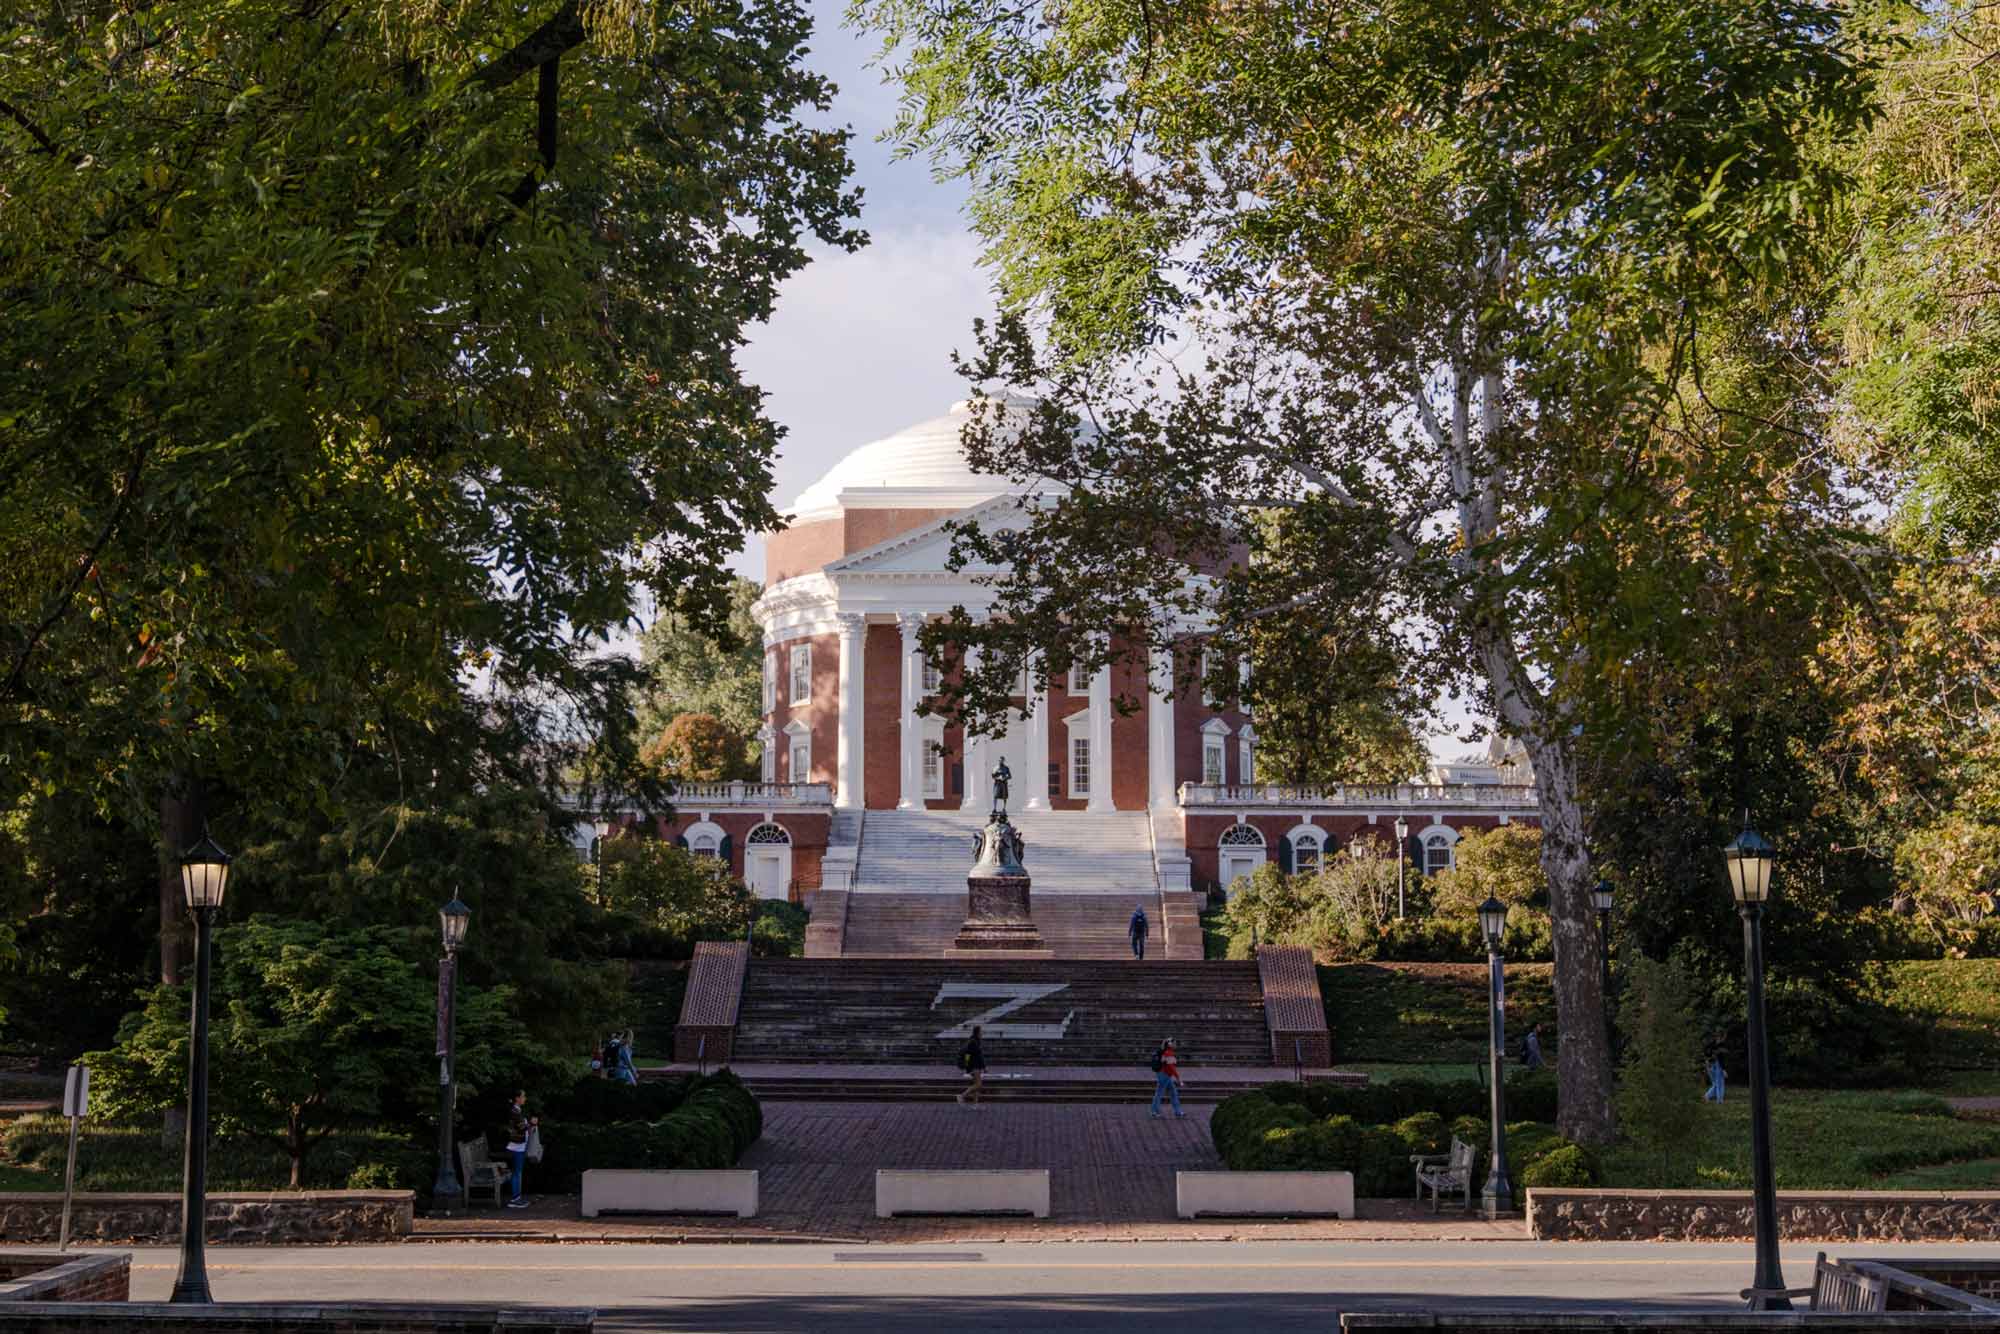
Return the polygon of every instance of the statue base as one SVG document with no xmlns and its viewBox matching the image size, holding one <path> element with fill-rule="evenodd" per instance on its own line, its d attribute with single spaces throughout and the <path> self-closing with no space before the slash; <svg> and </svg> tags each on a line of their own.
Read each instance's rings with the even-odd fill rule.
<svg viewBox="0 0 2000 1334">
<path fill-rule="evenodd" d="M 1005 954 L 1017 957 L 1034 957 L 1030 952 L 1039 952 L 1045 957 L 1049 956 L 1030 911 L 1030 878 L 1024 875 L 973 876 L 968 877 L 969 915 L 958 931 L 952 953 L 971 952 Z"/>
</svg>

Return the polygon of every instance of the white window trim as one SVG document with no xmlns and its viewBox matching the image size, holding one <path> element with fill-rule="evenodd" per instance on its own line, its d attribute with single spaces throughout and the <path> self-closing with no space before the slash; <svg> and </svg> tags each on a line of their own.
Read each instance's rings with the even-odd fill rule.
<svg viewBox="0 0 2000 1334">
<path fill-rule="evenodd" d="M 1252 727 L 1246 724 L 1238 734 L 1238 782 L 1246 786 L 1258 782 L 1255 771 L 1255 752 L 1258 739 Z"/>
<path fill-rule="evenodd" d="M 768 715 L 776 709 L 776 699 L 777 653 L 768 651 L 763 657 L 762 690 L 763 712 Z"/>
<path fill-rule="evenodd" d="M 1073 664 L 1067 669 L 1064 684 L 1065 692 L 1072 696 L 1087 695 L 1089 688 L 1089 678 L 1080 666 Z"/>
<path fill-rule="evenodd" d="M 786 749 L 788 761 L 788 781 L 792 783 L 802 783 L 811 781 L 811 730 L 805 723 L 795 720 L 783 729 L 787 740 Z M 801 749 L 804 753 L 805 762 L 802 767 L 798 762 Z"/>
<path fill-rule="evenodd" d="M 1202 739 L 1201 781 L 1207 785 L 1223 786 L 1228 783 L 1226 738 L 1230 735 L 1231 729 L 1221 718 L 1210 718 L 1200 728 Z M 1216 761 L 1214 775 L 1211 779 L 1208 761 L 1212 753 Z"/>
<path fill-rule="evenodd" d="M 721 844 L 727 833 L 721 827 L 705 817 L 683 829 L 680 837 L 686 841 L 687 849 L 691 854 L 701 856 L 720 856 Z M 697 847 L 699 841 L 707 838 L 714 839 L 714 846 L 705 850 Z"/>
<path fill-rule="evenodd" d="M 944 721 L 940 718 L 926 718 L 922 721 L 923 749 L 920 764 L 921 785 L 926 799 L 942 799 L 945 795 L 945 758 L 943 752 Z"/>
<path fill-rule="evenodd" d="M 942 670 L 933 663 L 929 655 L 921 655 L 920 688 L 923 696 L 934 696 L 942 689 Z"/>
<path fill-rule="evenodd" d="M 1313 841 L 1315 848 L 1315 871 L 1324 869 L 1329 843 L 1328 831 L 1309 822 L 1304 822 L 1287 831 L 1284 837 L 1292 848 L 1293 866 L 1294 873 L 1302 873 L 1298 859 L 1302 839 L 1308 838 Z"/>
<path fill-rule="evenodd" d="M 1080 734 L 1072 732 L 1069 741 L 1067 773 L 1068 782 L 1067 793 L 1071 799 L 1088 799 L 1091 794 L 1089 785 L 1091 769 L 1096 760 L 1090 753 L 1090 738 L 1087 732 Z M 1078 763 L 1079 747 L 1082 752 L 1082 765 Z M 1078 781 L 1081 768 L 1082 782 Z"/>
<path fill-rule="evenodd" d="M 757 734 L 756 738 L 760 745 L 760 767 L 762 782 L 773 784 L 776 780 L 776 769 L 777 751 L 775 730 L 767 724 Z"/>
<path fill-rule="evenodd" d="M 1441 839 L 1447 854 L 1446 868 L 1456 868 L 1455 849 L 1460 837 L 1459 832 L 1448 825 L 1434 824 L 1416 832 L 1417 845 L 1421 851 L 1421 869 L 1426 876 L 1433 873 L 1429 863 L 1429 856 L 1434 839 Z"/>
<path fill-rule="evenodd" d="M 789 703 L 794 706 L 810 703 L 812 683 L 811 643 L 794 644 L 789 651 L 790 698 Z"/>
<path fill-rule="evenodd" d="M 1199 669 L 1201 681 L 1201 699 L 1204 706 L 1213 709 L 1221 708 L 1221 701 L 1214 695 L 1210 682 L 1210 676 L 1216 665 L 1216 651 L 1211 648 L 1204 648 L 1201 652 L 1199 660 Z"/>
</svg>

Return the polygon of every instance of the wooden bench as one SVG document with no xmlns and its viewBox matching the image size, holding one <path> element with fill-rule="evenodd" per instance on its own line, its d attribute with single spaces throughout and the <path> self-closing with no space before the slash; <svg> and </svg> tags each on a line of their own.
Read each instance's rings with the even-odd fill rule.
<svg viewBox="0 0 2000 1334">
<path fill-rule="evenodd" d="M 1430 1187 L 1434 1213 L 1439 1212 L 1440 1194 L 1461 1193 L 1464 1207 L 1469 1213 L 1471 1206 L 1470 1189 L 1474 1155 L 1474 1147 L 1453 1136 L 1448 1154 L 1411 1155 L 1410 1160 L 1414 1165 L 1416 1182 L 1414 1198 L 1421 1199 L 1424 1189 Z"/>
<path fill-rule="evenodd" d="M 511 1181 L 511 1165 L 491 1159 L 486 1139 L 476 1138 L 458 1143 L 463 1185 L 466 1201 L 469 1206 L 476 1191 L 491 1188 L 495 1208 L 503 1206 L 502 1192 Z"/>
<path fill-rule="evenodd" d="M 1814 1282 L 1810 1287 L 1784 1290 L 1787 1298 L 1809 1298 L 1809 1310 L 1846 1313 L 1878 1313 L 1887 1311 L 1888 1284 L 1879 1276 L 1843 1266 L 1837 1261 L 1829 1262 L 1824 1251 L 1816 1255 Z M 1741 1295 L 1748 1301 L 1756 1290 L 1746 1288 Z"/>
</svg>

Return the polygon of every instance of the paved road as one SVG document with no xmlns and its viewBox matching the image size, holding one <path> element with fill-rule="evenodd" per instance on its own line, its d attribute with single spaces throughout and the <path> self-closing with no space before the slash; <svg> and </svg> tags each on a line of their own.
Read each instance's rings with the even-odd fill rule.
<svg viewBox="0 0 2000 1334">
<path fill-rule="evenodd" d="M 556 1245 L 488 1243 L 310 1248 L 210 1248 L 210 1278 L 223 1301 L 449 1299 L 597 1306 L 601 1329 L 627 1331 L 1059 1331 L 1066 1334 L 1182 1328 L 1209 1331 L 1328 1331 L 1338 1311 L 1454 1305 L 1577 1310 L 1620 1304 L 1679 1309 L 1732 1309 L 1752 1267 L 1748 1244 L 1568 1244 L 1488 1241 L 1456 1243 L 1020 1243 L 932 1247 Z M 169 1249 L 134 1250 L 134 1298 L 161 1300 L 171 1287 L 177 1255 Z M 2000 1243 L 1953 1246 L 1858 1243 L 1823 1247 L 1834 1255 L 1952 1254 L 2000 1259 Z M 1815 1244 L 1785 1248 L 1786 1276 L 1795 1283 L 1809 1279 Z"/>
</svg>

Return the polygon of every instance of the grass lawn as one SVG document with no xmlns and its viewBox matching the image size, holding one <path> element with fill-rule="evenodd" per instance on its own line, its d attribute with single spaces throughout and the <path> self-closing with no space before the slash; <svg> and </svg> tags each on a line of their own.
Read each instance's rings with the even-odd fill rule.
<svg viewBox="0 0 2000 1334">
<path fill-rule="evenodd" d="M 1337 1065 L 1346 1068 L 1373 1063 L 1451 1064 L 1460 1067 L 1460 1078 L 1485 1059 L 1488 1040 L 1488 971 L 1484 964 L 1364 963 L 1320 966 L 1318 972 Z M 1519 964 L 1506 967 L 1509 1047 L 1535 1022 L 1544 1025 L 1544 1051 L 1554 1051 L 1555 1011 L 1549 964 Z"/>
<path fill-rule="evenodd" d="M 1385 1083 L 1411 1080 L 1436 1083 L 1483 1079 L 1484 1061 L 1446 1063 L 1382 1062 L 1340 1062 L 1336 1067 L 1342 1071 L 1368 1074 L 1372 1083 Z"/>
<path fill-rule="evenodd" d="M 183 1145 L 162 1143 L 158 1127 L 90 1125 L 87 1121 L 79 1140 L 76 1181 L 78 1191 L 179 1191 L 183 1183 Z M 67 1123 L 60 1117 L 44 1115 L 20 1119 L 0 1128 L 0 1190 L 60 1190 L 67 1144 Z M 384 1132 L 336 1132 L 306 1158 L 303 1184 L 306 1189 L 336 1189 L 346 1185 L 349 1172 L 363 1163 L 404 1164 L 406 1173 L 429 1156 L 403 1137 Z M 217 1135 L 210 1146 L 207 1179 L 212 1190 L 273 1190 L 287 1187 L 290 1161 L 280 1149 L 264 1140 Z"/>
<path fill-rule="evenodd" d="M 1956 1189 L 1993 1186 L 2000 1149 L 2000 1122 L 1954 1117 L 1939 1097 L 1915 1091 L 1822 1091 L 1779 1088 L 1772 1097 L 1774 1167 L 1781 1189 Z M 1703 1127 L 1693 1151 L 1668 1164 L 1627 1144 L 1604 1154 L 1606 1184 L 1636 1187 L 1748 1189 L 1750 1185 L 1749 1098 L 1740 1085 L 1732 1084 L 1727 1102 L 1702 1107 Z"/>
<path fill-rule="evenodd" d="M 2000 959 L 1949 959 L 1880 963 L 1870 966 L 1870 980 L 1881 988 L 1883 996 L 1895 1009 L 1924 1018 L 1937 1036 L 1936 1049 L 1940 1063 L 1951 1071 L 1980 1071 L 1991 1077 L 1983 1092 L 2000 1092 L 2000 1025 Z"/>
</svg>

